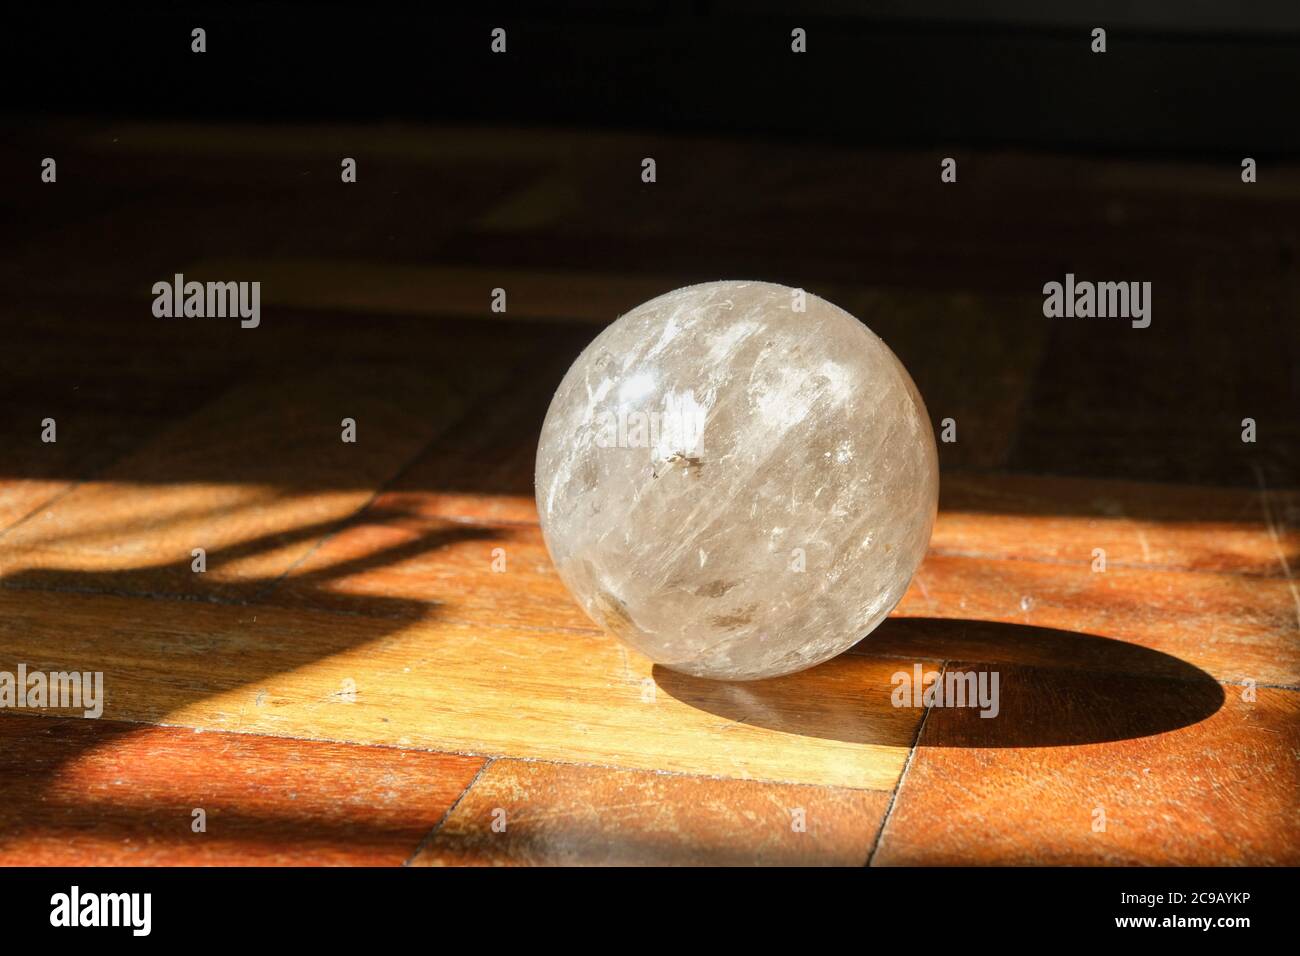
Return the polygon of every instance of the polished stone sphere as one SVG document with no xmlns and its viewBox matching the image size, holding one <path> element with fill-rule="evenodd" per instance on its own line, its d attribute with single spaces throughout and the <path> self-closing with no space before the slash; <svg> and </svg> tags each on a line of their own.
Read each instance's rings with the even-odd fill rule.
<svg viewBox="0 0 1300 956">
<path fill-rule="evenodd" d="M 936 447 L 926 408 L 907 371 L 884 343 L 851 314 L 804 291 L 764 282 L 722 281 L 677 289 L 634 308 L 600 333 L 571 366 L 552 399 L 540 437 L 536 465 L 536 496 L 543 535 L 558 573 L 593 621 L 664 667 L 708 679 L 745 680 L 777 676 L 808 668 L 839 654 L 875 629 L 901 599 L 927 548 L 937 508 L 938 475 Z"/>
</svg>

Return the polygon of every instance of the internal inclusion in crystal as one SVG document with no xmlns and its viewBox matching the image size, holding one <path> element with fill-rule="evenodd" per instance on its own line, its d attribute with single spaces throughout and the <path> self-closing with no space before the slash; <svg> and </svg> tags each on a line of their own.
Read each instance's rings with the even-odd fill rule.
<svg viewBox="0 0 1300 956">
<path fill-rule="evenodd" d="M 850 314 L 815 296 L 767 282 L 715 282 L 676 290 L 631 310 L 598 335 L 569 370 L 551 402 L 539 442 L 535 487 L 544 539 L 563 582 L 594 621 L 661 665 L 697 676 L 736 680 L 779 676 L 828 660 L 871 632 L 900 600 L 928 545 L 938 496 L 937 456 L 927 412 L 910 376 L 884 343 Z"/>
</svg>

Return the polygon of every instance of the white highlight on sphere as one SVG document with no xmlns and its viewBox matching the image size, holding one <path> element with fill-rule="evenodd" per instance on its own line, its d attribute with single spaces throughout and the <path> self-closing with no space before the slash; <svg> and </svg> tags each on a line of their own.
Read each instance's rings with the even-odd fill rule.
<svg viewBox="0 0 1300 956">
<path fill-rule="evenodd" d="M 816 296 L 806 295 L 806 311 L 793 311 L 791 288 L 762 282 L 714 282 L 679 289 L 640 305 L 606 328 L 580 355 L 557 389 L 541 432 L 536 467 L 536 491 L 542 531 L 553 561 L 570 592 L 598 625 L 667 668 L 701 677 L 740 680 L 774 677 L 810 667 L 842 652 L 875 629 L 901 599 L 928 546 L 938 498 L 937 452 L 925 404 L 906 370 L 884 343 L 853 316 Z"/>
</svg>

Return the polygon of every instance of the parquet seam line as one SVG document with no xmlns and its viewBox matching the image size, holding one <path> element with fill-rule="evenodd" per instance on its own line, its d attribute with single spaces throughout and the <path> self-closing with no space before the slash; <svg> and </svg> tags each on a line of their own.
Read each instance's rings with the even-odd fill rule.
<svg viewBox="0 0 1300 956">
<path fill-rule="evenodd" d="M 892 791 L 873 844 L 864 866 L 870 867 L 883 841 L 888 824 L 914 758 L 928 718 L 934 707 L 930 706 L 926 708 L 920 719 L 906 759 L 897 781 Z M 938 682 L 942 682 L 949 663 L 945 660 L 942 664 L 939 673 Z"/>
<path fill-rule="evenodd" d="M 0 579 L 0 589 L 57 594 L 64 593 L 158 600 L 193 601 L 228 606 L 251 607 L 269 607 L 328 612 L 377 619 L 396 619 L 396 615 L 378 615 L 332 607 L 303 604 L 277 604 L 269 599 L 271 591 L 290 573 L 302 563 L 298 561 L 267 585 L 246 600 L 222 596 L 89 587 L 55 586 L 43 584 L 24 584 Z M 1291 580 L 1283 575 L 1263 575 L 1231 571 L 1196 570 L 1166 566 L 1122 565 L 1111 563 L 1111 567 L 1122 567 L 1135 570 L 1227 576 L 1246 580 L 1285 582 Z M 933 551 L 938 556 L 966 559 L 1023 561 L 1036 564 L 1067 565 L 1072 563 L 1033 558 L 1009 558 L 979 554 Z M 322 545 L 351 526 L 373 502 L 371 498 L 361 510 L 342 519 L 345 523 L 322 537 L 302 559 L 304 561 Z M 578 628 L 567 626 L 559 629 L 569 631 L 598 632 L 597 628 Z M 471 518 L 456 523 L 475 525 L 481 524 Z M 507 524 L 493 521 L 482 526 L 489 527 Z M 386 492 L 376 491 L 376 498 Z M 445 516 L 439 516 L 446 520 L 454 520 Z"/>
<path fill-rule="evenodd" d="M 432 841 L 455 810 L 465 799 L 480 779 L 495 762 L 497 758 L 489 757 L 485 761 L 455 800 L 450 805 L 439 820 L 417 844 L 413 852 L 403 863 L 403 867 L 409 867 L 420 855 L 428 844 Z"/>
<path fill-rule="evenodd" d="M 325 544 L 356 524 L 366 512 L 382 495 L 389 484 L 407 470 L 419 457 L 426 446 L 422 446 L 421 450 L 405 463 L 385 482 L 380 484 L 356 511 L 339 519 L 335 527 L 318 538 L 304 553 L 252 595 L 248 602 L 256 604 L 264 601 L 293 571 L 302 566 L 322 548 Z M 437 435 L 431 441 L 436 443 Z"/>
</svg>

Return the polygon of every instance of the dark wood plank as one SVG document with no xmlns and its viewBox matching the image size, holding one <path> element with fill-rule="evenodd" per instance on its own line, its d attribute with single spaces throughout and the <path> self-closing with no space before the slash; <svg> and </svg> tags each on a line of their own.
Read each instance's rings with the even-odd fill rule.
<svg viewBox="0 0 1300 956">
<path fill-rule="evenodd" d="M 1235 488 L 1007 474 L 951 472 L 942 476 L 939 518 L 931 542 L 932 551 L 940 555 L 1027 559 L 1092 567 L 1102 549 L 1107 567 L 1148 567 L 1153 569 L 1227 572 L 1284 578 L 1300 565 L 1300 496 L 1295 489 Z"/>
<path fill-rule="evenodd" d="M 924 619 L 946 625 L 940 632 L 924 627 L 881 629 L 858 646 L 869 654 L 922 654 L 927 657 L 1009 660 L 1033 663 L 1039 629 L 1103 638 L 1144 648 L 1153 654 L 1125 658 L 1125 666 L 1146 673 L 1144 662 L 1172 657 L 1222 680 L 1300 686 L 1300 624 L 1294 582 L 1285 577 L 1255 578 L 1232 574 L 1166 571 L 1119 567 L 1095 574 L 1089 566 L 1031 561 L 958 558 L 932 554 L 924 561 L 894 616 Z M 1021 628 L 1028 639 L 1007 639 Z M 1005 627 L 983 627 L 981 621 Z"/>
<path fill-rule="evenodd" d="M 1300 778 L 1296 756 L 1300 741 L 1300 692 L 1258 688 L 1256 701 L 1242 700 L 1243 688 L 1073 670 L 953 662 L 950 670 L 999 670 L 1002 709 L 995 719 L 981 718 L 975 709 L 932 708 L 873 860 L 876 865 L 1297 865 L 1300 861 L 1300 820 L 1295 811 Z"/>
<path fill-rule="evenodd" d="M 401 865 L 464 791 L 484 762 L 481 758 L 428 752 L 98 721 L 6 714 L 0 724 L 0 864 L 76 866 L 241 865 Z M 204 811 L 203 832 L 195 832 L 195 809 Z"/>
<path fill-rule="evenodd" d="M 875 839 L 890 795 L 874 791 L 730 781 L 683 775 L 612 770 L 551 763 L 497 760 L 482 774 L 415 859 L 413 865 L 707 865 L 825 865 L 862 866 Z"/>
<path fill-rule="evenodd" d="M 247 599 L 265 589 L 345 519 L 357 513 L 381 487 L 472 405 L 472 395 L 424 372 L 333 367 L 305 375 L 252 382 L 228 392 L 100 474 L 97 481 L 80 485 L 8 534 L 0 569 L 8 585 L 57 589 L 181 595 L 209 599 Z M 356 422 L 356 442 L 342 441 L 344 418 Z M 206 571 L 195 573 L 192 551 L 206 549 Z M 491 388 L 494 373 L 485 370 L 481 387 Z"/>
</svg>

